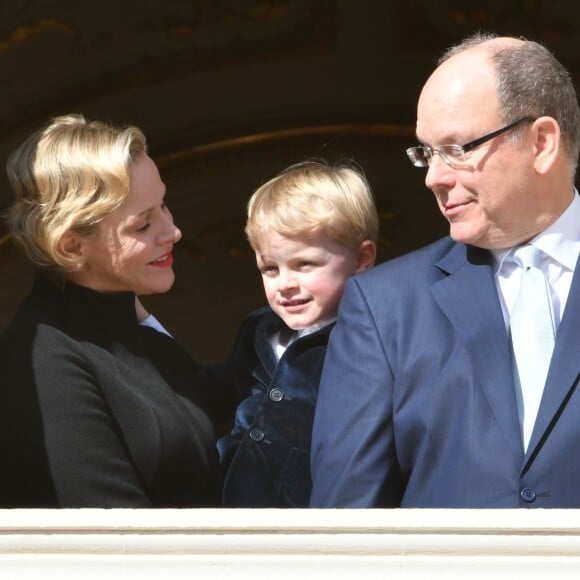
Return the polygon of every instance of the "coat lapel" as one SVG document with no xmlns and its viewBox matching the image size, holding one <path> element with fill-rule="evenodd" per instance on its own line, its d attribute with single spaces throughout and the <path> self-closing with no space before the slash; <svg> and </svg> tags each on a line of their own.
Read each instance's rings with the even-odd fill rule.
<svg viewBox="0 0 580 580">
<path fill-rule="evenodd" d="M 534 452 L 539 444 L 548 434 L 550 426 L 577 386 L 580 378 L 580 259 L 579 257 L 562 320 L 556 337 L 556 341 L 549 371 L 540 407 L 526 456 L 526 460 L 534 456 Z"/>
<path fill-rule="evenodd" d="M 523 449 L 517 411 L 509 342 L 498 297 L 489 252 L 457 244 L 451 250 L 437 265 L 447 276 L 432 286 L 432 293 L 439 306 L 448 318 L 463 341 L 474 370 L 474 374 L 484 393 L 497 422 L 514 457 L 516 464 L 520 468 L 523 455 Z"/>
</svg>

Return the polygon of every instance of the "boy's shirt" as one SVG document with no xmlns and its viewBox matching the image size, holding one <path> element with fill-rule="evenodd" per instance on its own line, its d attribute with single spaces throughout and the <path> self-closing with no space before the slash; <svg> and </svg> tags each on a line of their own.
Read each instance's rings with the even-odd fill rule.
<svg viewBox="0 0 580 580">
<path fill-rule="evenodd" d="M 277 360 L 279 360 L 290 345 L 296 340 L 309 335 L 335 322 L 337 317 L 331 319 L 304 329 L 293 331 L 284 324 L 284 328 L 276 331 L 270 336 L 269 340 Z"/>
</svg>

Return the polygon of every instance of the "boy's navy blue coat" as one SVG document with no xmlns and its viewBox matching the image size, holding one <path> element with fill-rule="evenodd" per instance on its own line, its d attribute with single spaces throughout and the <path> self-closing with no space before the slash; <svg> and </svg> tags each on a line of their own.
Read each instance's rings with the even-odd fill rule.
<svg viewBox="0 0 580 580">
<path fill-rule="evenodd" d="M 230 507 L 308 507 L 311 488 L 310 461 L 311 432 L 320 377 L 331 325 L 293 342 L 278 362 L 268 339 L 277 330 L 288 328 L 268 306 L 251 314 L 242 325 L 228 364 L 230 375 L 242 400 L 236 411 L 234 427 L 231 434 L 219 440 L 218 447 L 222 464 L 227 471 L 223 495 L 224 505 Z"/>
</svg>

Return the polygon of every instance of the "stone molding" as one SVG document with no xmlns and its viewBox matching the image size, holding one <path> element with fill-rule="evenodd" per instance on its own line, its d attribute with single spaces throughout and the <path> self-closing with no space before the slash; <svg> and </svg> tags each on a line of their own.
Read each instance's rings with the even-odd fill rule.
<svg viewBox="0 0 580 580">
<path fill-rule="evenodd" d="M 244 580 L 258 578 L 302 580 L 328 578 L 362 580 L 384 578 L 391 580 L 509 578 L 543 579 L 577 578 L 580 567 L 580 510 L 173 510 L 3 510 L 0 514 L 0 577 L 12 580 L 59 579 L 172 579 L 211 578 Z"/>
</svg>

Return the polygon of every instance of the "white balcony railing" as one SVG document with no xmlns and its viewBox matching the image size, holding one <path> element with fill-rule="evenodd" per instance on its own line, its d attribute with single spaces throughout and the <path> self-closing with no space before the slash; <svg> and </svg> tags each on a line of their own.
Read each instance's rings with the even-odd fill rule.
<svg viewBox="0 0 580 580">
<path fill-rule="evenodd" d="M 83 510 L 0 510 L 0 576 L 2 580 L 38 579 L 81 580 L 216 579 L 254 580 L 367 579 L 409 580 L 417 578 L 474 580 L 495 578 L 524 579 L 578 579 L 580 575 L 580 510 Z"/>
</svg>

